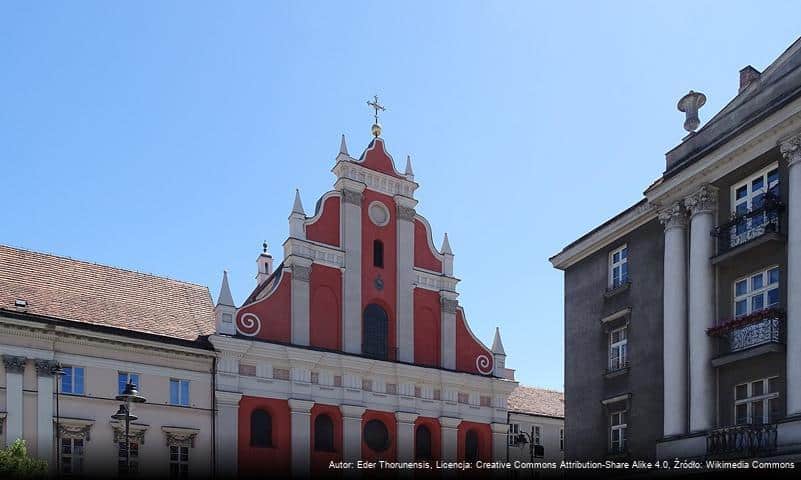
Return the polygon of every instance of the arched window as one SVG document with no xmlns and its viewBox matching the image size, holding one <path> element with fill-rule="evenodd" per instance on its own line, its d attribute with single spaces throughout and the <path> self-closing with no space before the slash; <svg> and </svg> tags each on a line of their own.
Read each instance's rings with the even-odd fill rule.
<svg viewBox="0 0 801 480">
<path fill-rule="evenodd" d="M 251 446 L 258 447 L 272 447 L 272 420 L 270 414 L 263 410 L 259 409 L 254 411 L 251 415 L 250 426 L 251 441 L 250 442 Z"/>
<path fill-rule="evenodd" d="M 374 240 L 373 245 L 373 263 L 375 267 L 384 268 L 384 246 L 382 240 Z"/>
<path fill-rule="evenodd" d="M 373 419 L 367 422 L 364 427 L 363 437 L 366 445 L 375 452 L 384 452 L 389 446 L 390 441 L 388 429 L 380 420 Z"/>
<path fill-rule="evenodd" d="M 474 462 L 478 459 L 479 451 L 479 442 L 478 435 L 476 431 L 471 429 L 467 431 L 465 439 L 465 460 L 467 461 Z"/>
<path fill-rule="evenodd" d="M 388 353 L 388 317 L 386 311 L 381 307 L 375 304 L 370 304 L 364 309 L 363 320 L 363 354 L 366 356 L 379 359 L 387 359 Z"/>
<path fill-rule="evenodd" d="M 334 436 L 333 423 L 330 417 L 324 413 L 315 417 L 314 428 L 314 448 L 316 451 L 335 452 L 334 443 Z"/>
<path fill-rule="evenodd" d="M 417 429 L 415 435 L 415 460 L 432 460 L 432 442 L 431 433 L 428 427 L 424 425 L 417 426 Z"/>
</svg>

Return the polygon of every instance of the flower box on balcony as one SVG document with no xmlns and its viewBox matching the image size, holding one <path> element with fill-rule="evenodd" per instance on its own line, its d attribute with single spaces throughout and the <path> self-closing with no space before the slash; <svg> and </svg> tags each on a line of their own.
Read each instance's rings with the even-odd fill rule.
<svg viewBox="0 0 801 480">
<path fill-rule="evenodd" d="M 707 335 L 718 337 L 724 337 L 728 339 L 729 352 L 734 352 L 769 343 L 779 343 L 781 339 L 781 332 L 782 322 L 785 317 L 785 312 L 776 308 L 767 308 L 748 315 L 729 320 L 707 330 Z"/>
</svg>

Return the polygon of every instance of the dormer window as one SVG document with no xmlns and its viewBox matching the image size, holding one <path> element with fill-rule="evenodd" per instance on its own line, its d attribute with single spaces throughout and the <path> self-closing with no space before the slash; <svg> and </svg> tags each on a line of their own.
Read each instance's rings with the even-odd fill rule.
<svg viewBox="0 0 801 480">
<path fill-rule="evenodd" d="M 26 300 L 22 299 L 16 299 L 15 302 L 15 306 L 19 308 L 27 308 L 28 304 L 28 303 Z"/>
<path fill-rule="evenodd" d="M 382 241 L 378 240 L 374 240 L 373 245 L 373 264 L 375 267 L 382 268 L 384 267 L 384 246 Z"/>
</svg>

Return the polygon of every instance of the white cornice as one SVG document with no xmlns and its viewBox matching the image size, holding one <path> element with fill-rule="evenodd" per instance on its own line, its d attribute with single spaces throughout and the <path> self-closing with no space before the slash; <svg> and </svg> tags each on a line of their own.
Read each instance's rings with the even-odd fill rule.
<svg viewBox="0 0 801 480">
<path fill-rule="evenodd" d="M 336 247 L 326 245 L 316 242 L 290 237 L 284 243 L 284 258 L 287 259 L 291 256 L 296 256 L 310 259 L 319 264 L 335 268 L 340 268 L 344 267 L 344 251 Z"/>
<path fill-rule="evenodd" d="M 439 292 L 443 290 L 448 291 L 455 292 L 457 283 L 461 280 L 454 277 L 451 277 L 415 267 L 414 270 L 416 287 Z"/>
<path fill-rule="evenodd" d="M 416 182 L 396 177 L 367 168 L 361 165 L 354 160 L 346 160 L 340 157 L 332 171 L 340 179 L 347 179 L 364 184 L 369 189 L 391 196 L 400 195 L 413 198 L 414 193 L 418 186 Z"/>
<path fill-rule="evenodd" d="M 643 225 L 657 217 L 657 211 L 653 204 L 647 202 L 639 205 L 590 234 L 585 238 L 567 248 L 550 259 L 553 267 L 564 270 L 602 248 Z"/>
</svg>

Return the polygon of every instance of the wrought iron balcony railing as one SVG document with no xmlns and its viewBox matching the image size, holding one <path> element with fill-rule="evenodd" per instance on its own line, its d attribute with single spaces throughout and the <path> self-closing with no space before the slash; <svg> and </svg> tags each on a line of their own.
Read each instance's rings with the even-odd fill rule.
<svg viewBox="0 0 801 480">
<path fill-rule="evenodd" d="M 784 206 L 778 196 L 773 193 L 766 193 L 764 197 L 762 206 L 746 213 L 734 217 L 728 222 L 717 227 L 712 231 L 712 235 L 718 237 L 718 255 L 725 253 L 750 241 L 769 233 L 781 233 L 780 219 Z"/>
<path fill-rule="evenodd" d="M 752 425 L 742 425 L 722 428 L 709 431 L 707 435 L 707 454 L 711 456 L 754 457 L 776 449 L 777 443 L 777 430 L 776 425 L 770 424 Z"/>
<path fill-rule="evenodd" d="M 708 335 L 726 338 L 727 353 L 732 353 L 754 347 L 770 343 L 783 343 L 783 326 L 785 314 L 782 310 L 775 308 L 768 308 L 746 316 L 727 321 L 707 330 Z"/>
</svg>

